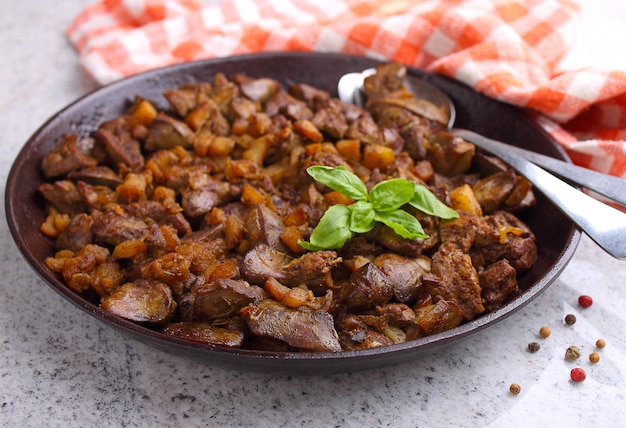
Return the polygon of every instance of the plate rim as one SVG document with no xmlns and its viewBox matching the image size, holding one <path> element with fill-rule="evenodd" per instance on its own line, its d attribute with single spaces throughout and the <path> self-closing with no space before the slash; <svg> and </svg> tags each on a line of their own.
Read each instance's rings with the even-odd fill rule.
<svg viewBox="0 0 626 428">
<path fill-rule="evenodd" d="M 571 260 L 580 240 L 581 232 L 576 228 L 572 229 L 555 264 L 526 290 L 526 297 L 521 303 L 516 299 L 491 312 L 448 331 L 407 342 L 378 348 L 332 353 L 298 352 L 277 352 L 230 348 L 198 343 L 168 336 L 106 312 L 70 289 L 43 266 L 43 261 L 34 257 L 19 233 L 18 219 L 11 200 L 19 189 L 19 184 L 16 180 L 20 169 L 29 160 L 27 154 L 29 148 L 45 130 L 66 114 L 91 99 L 142 80 L 163 74 L 173 74 L 192 67 L 208 66 L 213 67 L 225 62 L 251 61 L 259 58 L 272 59 L 315 57 L 332 60 L 338 57 L 368 62 L 383 62 L 385 60 L 333 53 L 287 52 L 267 52 L 233 56 L 181 63 L 146 71 L 96 88 L 79 97 L 49 117 L 27 140 L 14 160 L 8 174 L 5 189 L 5 213 L 11 236 L 18 249 L 29 265 L 46 284 L 65 299 L 99 321 L 156 348 L 171 352 L 170 346 L 174 346 L 180 351 L 193 357 L 203 354 L 202 359 L 232 368 L 275 373 L 326 374 L 343 373 L 370 369 L 408 361 L 410 356 L 440 348 L 471 337 L 481 331 L 511 316 L 532 301 L 554 281 Z M 519 110 L 520 119 L 543 134 L 564 159 L 569 161 L 565 150 L 523 110 Z M 423 70 L 408 67 L 409 72 L 420 75 L 433 75 Z M 367 363 L 355 367 L 352 363 L 355 357 Z M 328 363 L 320 370 L 320 361 Z"/>
</svg>

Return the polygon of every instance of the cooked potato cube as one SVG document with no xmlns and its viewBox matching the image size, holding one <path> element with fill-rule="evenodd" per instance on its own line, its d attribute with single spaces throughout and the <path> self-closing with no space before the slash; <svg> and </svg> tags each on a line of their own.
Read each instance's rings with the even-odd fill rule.
<svg viewBox="0 0 626 428">
<path fill-rule="evenodd" d="M 141 125 L 147 127 L 149 127 L 157 116 L 158 113 L 157 110 L 152 103 L 144 99 L 137 98 L 133 106 L 130 110 L 130 115 L 131 125 Z"/>
<path fill-rule="evenodd" d="M 480 216 L 482 216 L 482 209 L 472 189 L 467 183 L 452 190 L 449 194 L 452 208 L 458 211 L 462 211 Z"/>
<path fill-rule="evenodd" d="M 357 139 L 343 139 L 336 142 L 336 147 L 340 154 L 349 160 L 359 161 L 361 158 L 361 142 Z"/>
<path fill-rule="evenodd" d="M 293 127 L 295 131 L 302 135 L 308 140 L 315 142 L 320 142 L 324 139 L 323 135 L 315 126 L 311 121 L 303 119 L 304 120 L 298 120 L 294 122 Z"/>
<path fill-rule="evenodd" d="M 269 149 L 273 143 L 273 136 L 270 134 L 267 135 L 256 139 L 252 143 L 252 144 L 242 155 L 243 159 L 262 165 L 265 158 Z"/>
<path fill-rule="evenodd" d="M 252 186 L 248 184 L 245 184 L 242 191 L 241 201 L 246 205 L 251 206 L 258 204 L 265 204 L 267 200 L 267 195 L 263 191 Z"/>
<path fill-rule="evenodd" d="M 126 175 L 123 183 L 116 187 L 116 193 L 117 197 L 120 201 L 129 203 L 147 199 L 146 192 L 148 183 L 144 174 L 130 173 Z"/>
<path fill-rule="evenodd" d="M 365 146 L 363 154 L 363 163 L 367 168 L 372 169 L 377 168 L 382 171 L 386 170 L 388 166 L 392 164 L 395 160 L 395 154 L 391 148 L 378 144 L 369 144 Z"/>
<path fill-rule="evenodd" d="M 128 259 L 136 256 L 142 253 L 146 252 L 148 247 L 146 242 L 138 240 L 131 240 L 129 241 L 124 241 L 117 245 L 114 249 L 112 254 L 115 259 Z"/>
</svg>

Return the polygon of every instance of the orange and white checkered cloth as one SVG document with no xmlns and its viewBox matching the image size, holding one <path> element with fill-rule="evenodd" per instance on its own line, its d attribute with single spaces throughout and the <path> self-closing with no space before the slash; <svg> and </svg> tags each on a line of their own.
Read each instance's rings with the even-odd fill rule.
<svg viewBox="0 0 626 428">
<path fill-rule="evenodd" d="M 577 30 L 579 7 L 570 0 L 228 0 L 204 3 L 200 0 L 100 0 L 80 14 L 67 30 L 67 35 L 79 53 L 82 64 L 97 81 L 105 83 L 145 70 L 185 61 L 264 51 L 317 51 L 356 54 L 397 61 L 454 78 L 491 97 L 539 112 L 538 121 L 565 147 L 575 163 L 603 172 L 626 177 L 626 72 L 594 69 L 559 71 L 557 67 L 570 46 Z"/>
</svg>

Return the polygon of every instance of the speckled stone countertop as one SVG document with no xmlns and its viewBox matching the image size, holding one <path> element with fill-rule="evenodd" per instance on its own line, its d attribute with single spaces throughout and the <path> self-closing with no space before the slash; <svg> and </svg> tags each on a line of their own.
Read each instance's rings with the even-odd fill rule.
<svg viewBox="0 0 626 428">
<path fill-rule="evenodd" d="M 545 293 L 513 316 L 459 344 L 425 355 L 413 362 L 374 371 L 306 378 L 237 372 L 155 350 L 113 330 L 75 308 L 46 286 L 22 259 L 9 234 L 3 209 L 0 233 L 0 426 L 125 427 L 183 426 L 316 426 L 399 426 L 403 427 L 446 426 L 617 426 L 626 424 L 626 333 L 626 264 L 607 256 L 585 237 L 563 274 Z M 97 85 L 81 71 L 75 54 L 62 32 L 89 0 L 25 1 L 4 1 L 0 18 L 0 174 L 3 188 L 10 167 L 22 144 L 48 117 Z M 596 65 L 604 58 L 593 42 L 611 22 L 621 24 L 622 37 L 612 36 L 623 44 L 626 15 L 621 7 L 613 5 L 613 11 L 598 28 L 587 22 L 587 36 L 581 50 L 591 47 Z M 598 364 L 593 365 L 586 359 L 598 337 L 607 340 Z M 584 356 L 575 364 L 564 360 L 564 349 L 573 344 L 580 347 Z M 587 381 L 578 384 L 569 380 L 569 371 L 576 364 L 588 371 Z M 605 0 L 584 6 L 585 17 L 602 17 L 600 8 L 612 3 Z M 577 305 L 577 297 L 583 293 L 594 297 L 594 305 L 586 310 Z M 553 335 L 541 341 L 537 335 L 542 325 L 550 325 Z M 562 320 L 568 312 L 579 318 L 575 326 L 566 326 Z M 540 341 L 541 350 L 533 355 L 525 349 L 531 341 Z M 520 383 L 522 391 L 517 397 L 509 393 L 509 384 Z M 575 64 L 581 57 L 567 59 Z"/>
</svg>

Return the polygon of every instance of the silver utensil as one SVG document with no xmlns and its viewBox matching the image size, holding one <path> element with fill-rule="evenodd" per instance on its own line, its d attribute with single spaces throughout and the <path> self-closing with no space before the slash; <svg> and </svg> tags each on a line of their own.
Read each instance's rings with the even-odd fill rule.
<svg viewBox="0 0 626 428">
<path fill-rule="evenodd" d="M 626 180 L 593 171 L 543 155 L 490 139 L 468 130 L 452 128 L 456 117 L 456 110 L 453 102 L 443 91 L 422 79 L 407 73 L 405 83 L 407 89 L 415 94 L 417 98 L 429 101 L 439 108 L 443 114 L 439 117 L 430 117 L 447 126 L 451 133 L 473 143 L 497 156 L 527 178 L 530 182 L 548 198 L 585 233 L 609 254 L 618 259 L 626 259 L 626 214 L 588 195 L 546 171 L 548 170 L 570 181 L 604 196 L 626 206 Z M 366 97 L 363 85 L 365 77 L 374 73 L 375 69 L 368 69 L 360 73 L 349 73 L 341 77 L 338 83 L 338 92 L 340 100 L 365 107 Z"/>
</svg>

